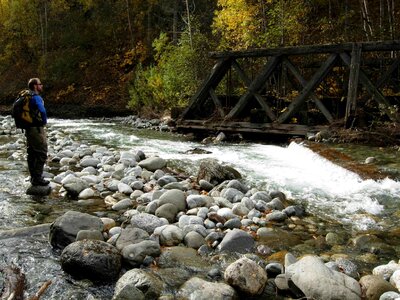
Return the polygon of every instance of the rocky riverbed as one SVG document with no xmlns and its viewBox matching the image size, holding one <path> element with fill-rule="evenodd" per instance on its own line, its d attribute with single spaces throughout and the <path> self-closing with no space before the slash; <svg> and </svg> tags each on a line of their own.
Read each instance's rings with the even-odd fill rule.
<svg viewBox="0 0 400 300">
<path fill-rule="evenodd" d="M 316 216 L 309 215 L 307 211 L 279 190 L 261 190 L 245 184 L 240 173 L 230 166 L 222 165 L 214 160 L 202 160 L 197 174 L 182 174 L 170 168 L 168 161 L 161 157 L 149 156 L 138 148 L 122 151 L 108 147 L 80 143 L 61 131 L 49 129 L 49 162 L 45 175 L 51 182 L 50 188 L 42 187 L 28 188 L 28 194 L 45 198 L 61 197 L 66 201 L 77 201 L 83 208 L 95 205 L 104 209 L 89 214 L 83 211 L 67 211 L 47 227 L 43 225 L 40 230 L 49 230 L 49 243 L 59 255 L 59 260 L 64 272 L 79 280 L 90 280 L 95 283 L 116 282 L 112 299 L 302 299 L 395 299 L 399 297 L 400 267 L 397 261 L 397 249 L 395 245 L 387 245 L 374 233 L 360 233 L 353 235 L 328 227 Z M 24 160 L 25 153 L 22 134 L 14 131 L 11 118 L 2 118 L 0 133 L 19 135 L 18 141 L 0 146 L 11 151 L 10 160 Z M 393 260 L 382 262 L 382 255 Z"/>
</svg>

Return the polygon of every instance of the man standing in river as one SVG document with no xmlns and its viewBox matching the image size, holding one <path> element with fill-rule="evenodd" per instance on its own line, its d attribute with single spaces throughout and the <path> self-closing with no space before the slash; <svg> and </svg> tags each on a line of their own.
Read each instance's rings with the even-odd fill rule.
<svg viewBox="0 0 400 300">
<path fill-rule="evenodd" d="M 25 134 L 27 142 L 27 159 L 28 167 L 31 178 L 31 184 L 35 186 L 45 186 L 49 184 L 49 181 L 43 178 L 43 173 L 44 165 L 47 159 L 47 138 L 44 126 L 47 124 L 47 115 L 43 100 L 40 94 L 43 90 L 43 86 L 39 78 L 31 78 L 28 82 L 28 87 L 32 96 L 30 102 L 30 108 L 34 114 L 35 120 L 32 126 L 25 129 Z"/>
</svg>

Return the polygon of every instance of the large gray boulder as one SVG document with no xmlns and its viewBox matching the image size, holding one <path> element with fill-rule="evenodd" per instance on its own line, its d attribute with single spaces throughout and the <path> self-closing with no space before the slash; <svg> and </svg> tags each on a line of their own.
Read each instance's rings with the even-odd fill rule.
<svg viewBox="0 0 400 300">
<path fill-rule="evenodd" d="M 349 300 L 357 300 L 361 299 L 361 288 L 359 283 L 354 279 L 342 273 L 329 269 L 320 258 L 313 256 L 305 256 L 300 260 L 288 266 L 286 270 L 285 276 L 294 283 L 296 287 L 300 289 L 305 295 L 309 299 L 340 300 L 344 299 Z"/>
<path fill-rule="evenodd" d="M 137 300 L 144 299 L 158 299 L 163 289 L 163 282 L 156 276 L 150 271 L 141 269 L 133 269 L 126 272 L 117 282 L 115 287 L 114 294 L 112 300 L 124 300 L 133 299 Z"/>
<path fill-rule="evenodd" d="M 199 170 L 197 176 L 197 181 L 204 180 L 214 185 L 218 184 L 226 180 L 239 179 L 241 178 L 241 174 L 233 168 L 229 166 L 223 166 L 219 164 L 217 160 L 213 159 L 205 159 L 200 162 Z"/>
<path fill-rule="evenodd" d="M 68 245 L 76 240 L 76 237 L 79 231 L 84 230 L 94 230 L 98 231 L 103 232 L 104 225 L 100 218 L 84 213 L 73 211 L 68 211 L 63 215 L 59 217 L 54 221 L 50 227 L 50 232 L 49 236 L 50 244 L 55 248 L 62 249 Z"/>
<path fill-rule="evenodd" d="M 164 168 L 167 164 L 166 160 L 162 159 L 164 158 L 156 157 L 149 157 L 139 162 L 138 165 L 143 168 L 149 171 L 156 171 L 156 170 Z"/>
<path fill-rule="evenodd" d="M 108 281 L 117 278 L 121 269 L 121 256 L 118 250 L 110 244 L 102 241 L 94 240 L 81 240 L 73 243 L 64 248 L 60 257 L 62 267 L 64 271 L 80 279 L 87 279 L 99 281 Z"/>
<path fill-rule="evenodd" d="M 255 246 L 255 242 L 252 236 L 246 232 L 242 230 L 238 229 L 233 229 L 227 233 L 221 242 L 218 246 L 218 250 L 222 252 L 223 251 L 233 252 L 244 253 L 250 252 L 254 247 Z"/>
</svg>

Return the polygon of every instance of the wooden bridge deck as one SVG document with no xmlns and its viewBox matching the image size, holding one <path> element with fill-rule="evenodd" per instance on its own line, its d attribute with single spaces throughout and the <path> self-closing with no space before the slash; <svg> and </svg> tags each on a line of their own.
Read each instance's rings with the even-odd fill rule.
<svg viewBox="0 0 400 300">
<path fill-rule="evenodd" d="M 362 43 L 352 43 L 333 45 L 322 45 L 248 50 L 244 51 L 211 53 L 211 57 L 218 60 L 211 71 L 180 117 L 177 124 L 178 129 L 227 131 L 299 135 L 304 135 L 308 132 L 315 132 L 327 127 L 334 123 L 341 123 L 345 126 L 351 126 L 363 110 L 365 105 L 378 111 L 388 119 L 395 122 L 399 122 L 399 102 L 396 97 L 390 101 L 384 94 L 384 89 L 389 90 L 394 94 L 399 93 L 399 70 L 400 60 L 397 53 L 400 49 L 400 40 L 391 41 Z M 336 100 L 331 101 L 326 97 L 332 86 L 338 89 L 331 98 Z M 260 59 L 265 59 L 261 65 Z M 310 66 L 306 66 L 306 61 Z"/>
</svg>

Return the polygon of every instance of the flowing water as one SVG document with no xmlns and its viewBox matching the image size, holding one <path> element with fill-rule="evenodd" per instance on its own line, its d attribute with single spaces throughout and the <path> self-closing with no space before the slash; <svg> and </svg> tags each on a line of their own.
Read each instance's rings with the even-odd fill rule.
<svg viewBox="0 0 400 300">
<path fill-rule="evenodd" d="M 379 216 L 389 216 L 397 213 L 397 205 L 400 199 L 400 176 L 394 179 L 372 180 L 368 179 L 364 180 L 360 176 L 337 165 L 320 156 L 306 147 L 293 142 L 285 146 L 269 145 L 248 143 L 213 145 L 203 145 L 199 143 L 186 141 L 178 136 L 143 130 L 139 131 L 122 126 L 116 123 L 76 122 L 58 120 L 53 122 L 53 126 L 71 134 L 80 140 L 92 143 L 103 144 L 120 149 L 141 149 L 148 155 L 157 155 L 170 160 L 170 164 L 183 169 L 190 175 L 196 175 L 196 161 L 205 158 L 214 158 L 223 163 L 230 164 L 243 174 L 248 183 L 261 188 L 265 187 L 282 191 L 290 198 L 307 206 L 307 210 L 318 215 L 352 225 L 357 229 L 381 228 L 387 226 L 398 225 L 396 216 L 386 224 Z M 400 153 L 394 149 L 385 151 L 387 159 L 383 167 L 395 170 L 400 170 Z M 362 161 L 373 153 L 375 149 L 363 147 L 350 149 L 350 146 L 347 151 L 354 154 L 355 159 Z M 212 152 L 208 154 L 191 154 L 187 152 L 195 148 L 200 148 Z M 364 157 L 359 157 L 361 151 Z"/>
<path fill-rule="evenodd" d="M 387 178 L 381 180 L 363 179 L 358 175 L 339 166 L 318 155 L 305 146 L 294 143 L 281 146 L 256 143 L 246 143 L 211 145 L 205 145 L 187 140 L 179 135 L 146 130 L 138 130 L 114 121 L 78 120 L 50 120 L 50 126 L 67 134 L 80 143 L 104 145 L 119 150 L 140 149 L 147 155 L 158 155 L 168 160 L 170 165 L 190 175 L 196 175 L 199 160 L 205 158 L 214 158 L 223 163 L 231 165 L 241 172 L 247 184 L 261 188 L 275 189 L 284 192 L 291 201 L 304 205 L 307 211 L 332 224 L 339 224 L 346 230 L 357 232 L 367 232 L 372 231 L 382 233 L 393 231 L 399 226 L 398 218 L 399 214 L 398 204 L 400 200 L 400 153 L 394 149 L 387 149 L 383 151 L 368 147 L 334 146 L 360 162 L 369 156 L 377 156 L 382 169 L 396 175 L 391 179 Z M 58 263 L 58 255 L 52 252 L 47 242 L 47 236 L 39 234 L 22 240 L 17 238 L 0 240 L 0 266 L 14 263 L 20 266 L 27 275 L 28 281 L 27 294 L 33 295 L 43 282 L 50 279 L 54 282 L 42 299 L 88 299 L 92 296 L 97 299 L 109 299 L 113 286 L 104 285 L 95 287 L 90 283 L 83 281 L 78 282 L 63 273 Z M 67 200 L 55 195 L 40 199 L 25 195 L 25 191 L 28 186 L 25 160 L 8 160 L 15 150 L 10 148 L 0 149 L 0 230 L 22 227 L 51 222 L 58 216 L 70 209 L 87 211 L 87 208 L 79 206 L 76 201 Z M 15 137 L 9 136 L 0 136 L 1 145 L 14 141 Z M 206 154 L 189 154 L 190 150 L 200 148 L 210 152 Z M 93 212 L 102 208 L 91 208 Z"/>
</svg>

